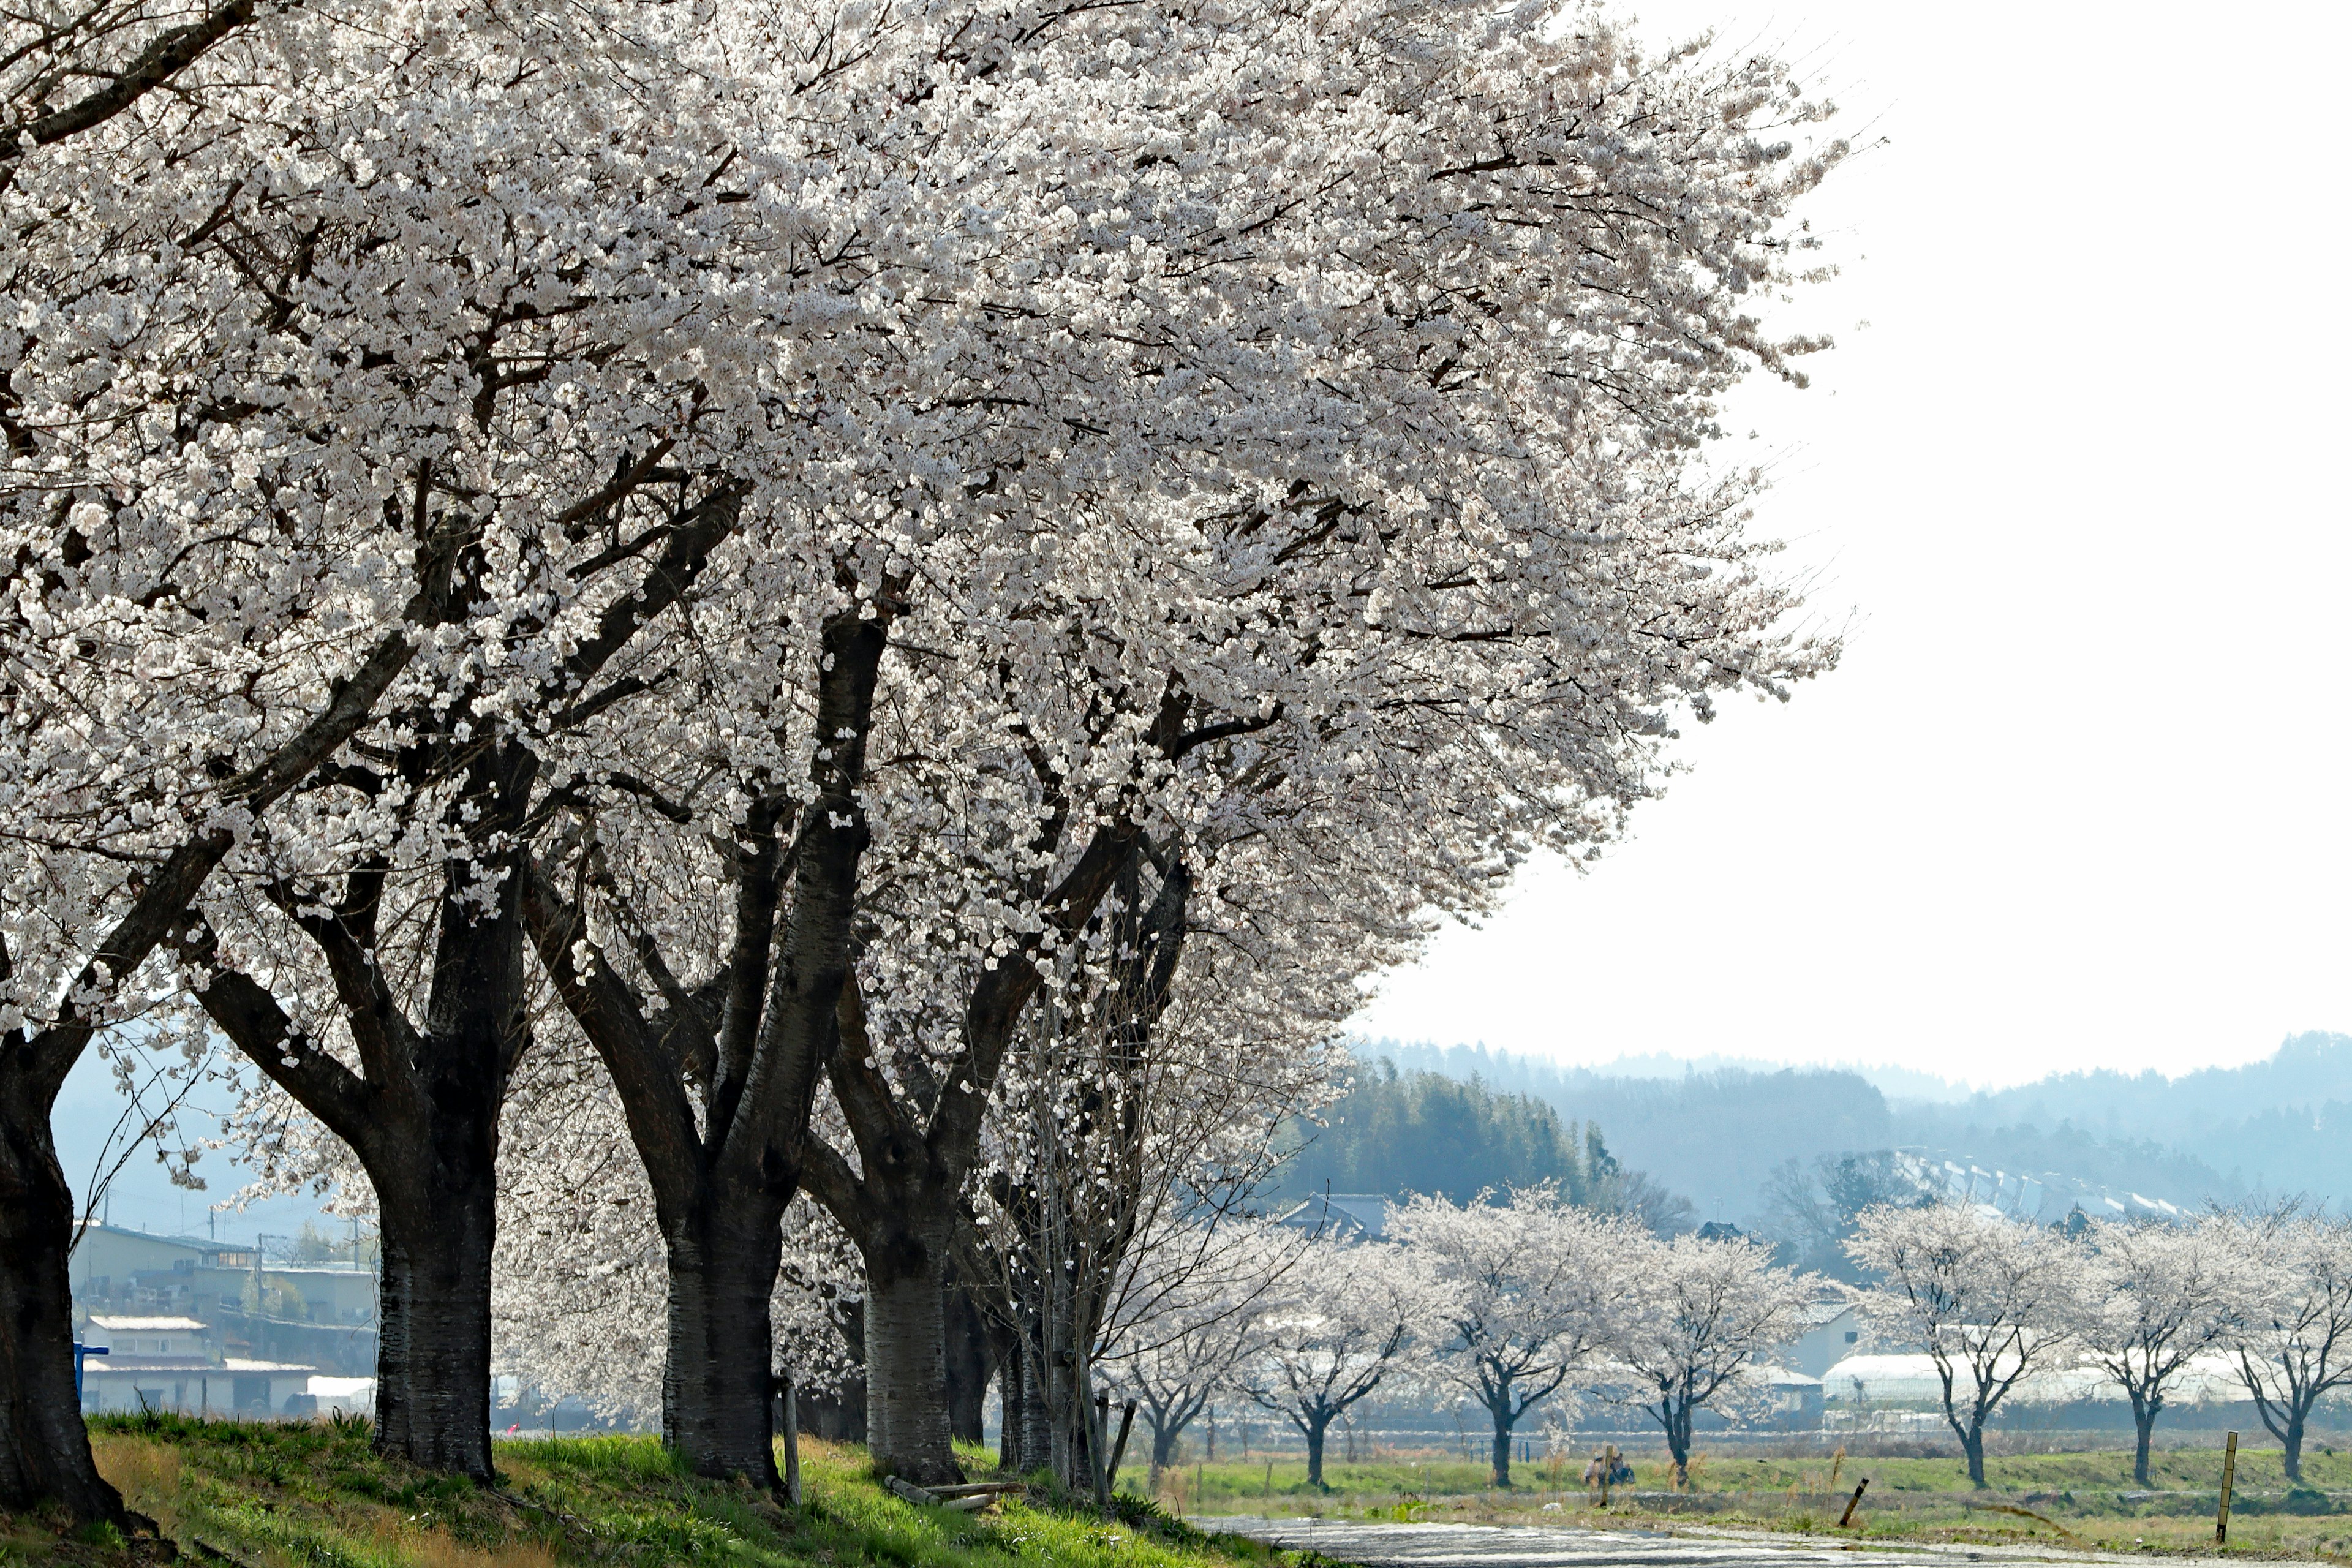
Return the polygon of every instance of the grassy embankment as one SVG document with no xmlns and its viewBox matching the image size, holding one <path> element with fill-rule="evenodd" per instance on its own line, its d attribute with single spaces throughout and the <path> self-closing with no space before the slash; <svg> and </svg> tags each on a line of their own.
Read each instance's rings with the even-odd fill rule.
<svg viewBox="0 0 2352 1568">
<path fill-rule="evenodd" d="M 1277 1555 L 1238 1542 L 1211 1542 L 1185 1526 L 1145 1519 L 1139 1527 L 1016 1500 L 981 1517 L 906 1504 L 872 1480 L 862 1450 L 809 1442 L 803 1459 L 808 1505 L 797 1514 L 748 1487 L 709 1482 L 679 1472 L 653 1438 L 604 1437 L 499 1444 L 497 1489 L 409 1471 L 373 1457 L 362 1425 L 240 1425 L 169 1417 L 94 1421 L 98 1463 L 134 1510 L 154 1519 L 185 1560 L 270 1568 L 544 1568 L 564 1563 L 724 1564 L 736 1568 L 1273 1568 Z M 100 1531 L 70 1532 L 43 1520 L 0 1515 L 0 1564 L 42 1563 L 114 1568 L 160 1558 L 152 1544 Z"/>
<path fill-rule="evenodd" d="M 1515 1465 L 1512 1491 L 1494 1490 L 1484 1465 L 1445 1457 L 1326 1463 L 1327 1492 L 1309 1489 L 1301 1459 L 1187 1465 L 1161 1478 L 1160 1502 L 1181 1515 L 1239 1514 L 1363 1519 L 1414 1519 L 1603 1528 L 1724 1527 L 1831 1535 L 1877 1542 L 1931 1540 L 2121 1551 L 2177 1551 L 2210 1554 L 2221 1461 L 2220 1450 L 2176 1449 L 2153 1456 L 2151 1489 L 2134 1484 L 2129 1452 L 2105 1451 L 1989 1458 L 1987 1492 L 1974 1492 L 1958 1458 L 1695 1458 L 1689 1487 L 1672 1489 L 1664 1460 L 1634 1458 L 1635 1484 L 1614 1489 L 1605 1511 L 1578 1483 L 1585 1459 Z M 2352 1560 L 2352 1451 L 2305 1450 L 2304 1490 L 2289 1489 L 2275 1447 L 2240 1448 L 2229 1554 Z M 1856 1481 L 1871 1479 L 1853 1530 L 1839 1532 L 1835 1525 Z"/>
</svg>

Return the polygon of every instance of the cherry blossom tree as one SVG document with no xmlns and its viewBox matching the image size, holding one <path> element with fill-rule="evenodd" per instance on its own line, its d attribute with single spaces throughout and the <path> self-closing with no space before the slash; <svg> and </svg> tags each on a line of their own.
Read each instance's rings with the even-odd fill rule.
<svg viewBox="0 0 2352 1568">
<path fill-rule="evenodd" d="M 2228 1342 L 2239 1375 L 2266 1427 L 2281 1441 L 2287 1479 L 2300 1485 L 2303 1442 L 2312 1410 L 2324 1394 L 2352 1383 L 2352 1223 L 2284 1210 L 2260 1215 L 2218 1215 L 2201 1223 L 2200 1229 L 2220 1246 L 2230 1263 L 2233 1323 Z"/>
<path fill-rule="evenodd" d="M 1982 1489 L 1984 1429 L 2002 1401 L 2030 1372 L 2059 1366 L 2073 1350 L 2078 1321 L 2073 1310 L 2084 1284 L 2081 1258 L 2063 1236 L 1957 1204 L 1918 1207 L 1875 1206 L 1861 1215 L 1846 1250 L 1857 1265 L 1878 1279 L 1859 1299 L 1864 1319 L 1882 1337 L 1923 1345 L 1939 1374 L 1946 1419 L 1962 1444 L 1972 1484 Z"/>
<path fill-rule="evenodd" d="M 190 421 L 220 405 L 198 345 L 215 325 L 183 288 L 214 239 L 238 110 L 249 101 L 252 4 L 181 9 L 133 2 L 9 16 L 0 56 L 0 280 L 10 304 L 0 420 L 9 456 L 0 551 L 9 563 L 0 641 L 11 829 L 0 865 L 0 1312 L 12 1327 L 0 1366 L 0 1509 L 52 1502 L 84 1519 L 120 1519 L 121 1500 L 93 1468 L 74 1390 L 66 1269 L 73 1209 L 47 1126 L 57 1092 L 91 1040 L 157 1000 L 151 960 L 169 941 L 195 889 L 244 844 L 255 820 L 299 786 L 354 731 L 419 648 L 414 632 L 446 615 L 446 537 L 411 538 L 395 562 L 348 515 L 288 539 L 205 502 L 253 483 L 233 442 L 205 442 Z M 168 363 L 140 356 L 169 339 Z"/>
<path fill-rule="evenodd" d="M 1261 1406 L 1289 1422 L 1306 1439 L 1308 1485 L 1322 1489 L 1325 1437 L 1331 1424 L 1376 1391 L 1402 1366 L 1412 1345 L 1412 1326 L 1431 1315 L 1433 1287 L 1423 1266 L 1409 1249 L 1381 1242 L 1349 1244 L 1320 1238 L 1308 1247 L 1286 1276 L 1279 1299 L 1262 1317 L 1256 1352 L 1237 1374 L 1240 1390 Z"/>
<path fill-rule="evenodd" d="M 1631 1283 L 1620 1299 L 1611 1350 L 1638 1392 L 1632 1398 L 1661 1426 L 1678 1475 L 1687 1472 L 1695 1415 L 1710 1404 L 1719 1410 L 1753 1393 L 1763 1354 L 1799 1337 L 1805 1327 L 1802 1311 L 1816 1295 L 1813 1280 L 1771 1263 L 1771 1247 L 1743 1237 L 1711 1240 L 1685 1234 L 1668 1240 L 1639 1238 L 1622 1260 L 1620 1279 Z"/>
<path fill-rule="evenodd" d="M 1510 1487 L 1510 1447 L 1516 1425 L 1530 1407 L 1595 1368 L 1599 1354 L 1611 1343 L 1624 1297 L 1640 1279 L 1633 1270 L 1638 1235 L 1627 1225 L 1571 1207 L 1548 1184 L 1512 1191 L 1502 1204 L 1487 1194 L 1461 1207 L 1433 1196 L 1414 1196 L 1391 1213 L 1388 1235 L 1417 1254 L 1430 1277 L 1434 1316 L 1423 1331 L 1425 1357 L 1438 1375 L 1478 1404 L 1491 1422 L 1493 1482 Z"/>
<path fill-rule="evenodd" d="M 2099 1221 L 2082 1238 L 2089 1253 L 2086 1279 L 2076 1304 L 2082 1313 L 2076 1334 L 2084 1360 L 2116 1381 L 2131 1403 L 2136 1425 L 2135 1480 L 2147 1487 L 2152 1430 L 2173 1389 L 2194 1359 L 2228 1344 L 2242 1304 L 2233 1282 L 2243 1262 L 2231 1230 L 2211 1222 L 2190 1226 L 2157 1222 L 2127 1223 Z"/>
<path fill-rule="evenodd" d="M 419 10 L 362 31 L 324 18 L 256 74 L 303 90 L 264 94 L 262 111 L 284 178 L 218 177 L 212 384 L 235 393 L 218 406 L 261 509 L 341 508 L 349 494 L 392 546 L 415 555 L 444 537 L 452 626 L 383 698 L 318 786 L 282 806 L 237 877 L 208 889 L 179 946 L 211 1019 L 365 1170 L 384 1242 L 376 1442 L 413 1462 L 485 1477 L 499 1106 L 529 1037 L 522 908 L 531 840 L 583 769 L 606 781 L 647 696 L 677 676 L 677 638 L 706 570 L 742 530 L 786 558 L 814 492 L 787 506 L 760 489 L 828 415 L 779 365 L 823 384 L 822 344 L 844 283 L 870 279 L 873 252 L 840 243 L 874 213 L 841 174 L 815 182 L 787 135 L 762 133 L 758 100 L 783 85 L 726 73 L 727 20 L 672 15 L 617 32 L 583 11 L 516 17 Z M 670 72 L 677 92 L 643 92 L 645 71 Z"/>
<path fill-rule="evenodd" d="M 23 511 L 43 561 L 91 551 L 104 613 L 193 639 L 205 679 L 157 683 L 152 652 L 105 661 L 109 713 L 145 702 L 137 744 L 73 731 L 69 816 L 157 836 L 89 841 L 76 901 L 28 894 L 46 946 L 13 958 L 44 1019 L 170 940 L 204 1011 L 332 1137 L 282 1149 L 289 1174 L 355 1162 L 384 1225 L 379 1446 L 409 1460 L 484 1476 L 500 1110 L 530 1039 L 530 955 L 602 1058 L 651 1186 L 667 1268 L 665 1432 L 697 1468 L 773 1479 L 764 1386 L 784 1215 L 812 1159 L 864 1254 L 885 1462 L 921 1475 L 953 1465 L 925 1405 L 948 1247 L 1014 1050 L 1051 1009 L 1118 1012 L 1135 916 L 1181 892 L 1178 934 L 1276 921 L 1302 897 L 1402 952 L 1425 910 L 1476 910 L 1528 853 L 1586 848 L 1653 785 L 1675 712 L 1739 690 L 1778 697 L 1829 660 L 1741 528 L 1748 486 L 1696 460 L 1724 389 L 1819 345 L 1766 333 L 1756 302 L 1801 282 L 1809 242 L 1790 210 L 1842 152 L 1791 144 L 1820 115 L 1773 61 L 1649 60 L 1598 16 L 1386 1 L 1252 13 L 697 8 L 608 25 L 589 7 L 521 16 L 421 5 L 355 26 L 296 10 L 258 27 L 221 100 L 172 98 L 189 156 L 47 168 L 24 293 L 58 312 L 20 344 L 14 418 L 40 458 Z M 201 805 L 208 861 L 178 863 L 163 824 Z M 134 936 L 93 940 L 142 853 Z M 844 1118 L 840 1147 L 810 1140 L 821 1088 Z M 218 606 L 157 589 L 202 571 Z M 27 647 L 80 647 L 38 617 Z M 161 792 L 117 787 L 126 756 Z"/>
<path fill-rule="evenodd" d="M 1188 868 L 1164 864 L 1147 900 L 1149 862 L 1139 853 L 1131 873 L 1075 953 L 1108 947 L 1094 982 L 1057 984 L 1016 1040 L 982 1131 L 985 1168 L 969 1197 L 975 1217 L 961 1273 L 983 1284 L 992 1312 L 1012 1333 L 1015 1361 L 1005 1384 L 1014 1457 L 1107 1492 L 1108 1437 L 1087 1425 L 1099 1405 L 1094 1368 L 1104 1357 L 1145 1355 L 1167 1330 L 1160 1321 L 1220 1320 L 1269 1286 L 1286 1251 L 1246 1216 L 1277 1160 L 1275 1132 L 1287 1118 L 1328 1101 L 1348 1060 L 1334 1026 L 1354 1003 L 1357 965 L 1382 945 L 1323 923 L 1309 902 L 1293 900 L 1280 921 L 1237 918 L 1247 858 L 1225 860 L 1225 899 L 1192 907 Z M 1182 1396 L 1150 1405 L 1161 1443 L 1172 1442 Z M 1215 1341 L 1206 1324 L 1185 1360 Z"/>
<path fill-rule="evenodd" d="M 949 1205 L 981 1161 L 980 1124 L 1018 1037 L 1139 850 L 1217 889 L 1225 847 L 1248 842 L 1349 898 L 1371 931 L 1407 932 L 1420 910 L 1479 908 L 1525 853 L 1588 847 L 1649 784 L 1671 705 L 1707 706 L 1717 689 L 1770 689 L 1821 667 L 1829 647 L 1787 635 L 1790 599 L 1763 582 L 1736 525 L 1741 494 L 1697 483 L 1683 455 L 1710 429 L 1701 391 L 1783 356 L 1726 325 L 1692 358 L 1645 280 L 1629 318 L 1622 292 L 1529 257 L 1571 247 L 1570 232 L 1642 248 L 1711 321 L 1737 288 L 1699 255 L 1738 232 L 1764 273 L 1792 278 L 1770 232 L 1824 165 L 1758 142 L 1749 113 L 1805 114 L 1773 67 L 1738 81 L 1648 73 L 1617 34 L 1535 26 L 1505 39 L 1385 8 L 1339 18 L 1269 13 L 1259 55 L 1307 80 L 1379 79 L 1429 112 L 1400 141 L 1395 124 L 1350 129 L 1336 98 L 1307 86 L 1220 131 L 1303 148 L 1297 102 L 1329 103 L 1328 174 L 1301 178 L 1241 226 L 1335 258 L 1360 284 L 1347 300 L 1480 300 L 1475 316 L 1340 309 L 1332 330 L 1355 347 L 1324 379 L 1380 413 L 1313 464 L 1285 453 L 1276 472 L 1200 507 L 1124 511 L 1118 530 L 1067 531 L 1005 604 L 941 651 L 995 681 L 956 700 L 959 714 L 982 716 L 972 751 L 906 747 L 909 816 L 965 858 L 940 875 L 947 893 L 885 911 L 860 961 L 861 1020 L 877 1068 L 860 1083 L 867 1053 L 840 1052 L 834 1086 L 860 1149 L 854 1208 L 897 1226 L 883 1252 L 909 1306 L 904 1336 L 928 1346 Z M 1580 194 L 1619 178 L 1628 141 L 1701 228 L 1620 232 Z M 1555 140 L 1541 164 L 1459 113 L 1502 89 L 1494 48 L 1519 55 L 1545 98 L 1497 110 Z M 1459 221 L 1480 237 L 1461 254 L 1427 248 L 1433 224 Z M 1605 372 L 1582 355 L 1602 342 L 1654 342 Z M 1391 41 L 1427 23 L 1426 54 L 1393 55 Z M 919 1400 L 936 1384 L 919 1355 L 907 1366 Z M 1608 172 L 1594 167 L 1601 120 L 1612 125 Z M 1601 118 L 1550 117 L 1564 95 Z M 1557 390 L 1582 388 L 1565 426 Z M 1473 430 L 1512 428 L 1501 448 Z M 1388 148 L 1376 171 L 1354 149 Z M 1288 279 L 1251 289 L 1270 304 Z M 1490 224 L 1497 203 L 1526 219 Z"/>
<path fill-rule="evenodd" d="M 1252 1236 L 1241 1245 L 1223 1244 L 1205 1278 L 1186 1270 L 1175 1288 L 1162 1292 L 1156 1311 L 1132 1327 L 1106 1363 L 1112 1384 L 1133 1397 L 1151 1431 L 1150 1469 L 1154 1491 L 1160 1473 L 1173 1462 L 1178 1439 L 1220 1393 L 1229 1390 L 1259 1349 L 1260 1319 L 1307 1241 L 1295 1233 L 1289 1236 Z"/>
</svg>

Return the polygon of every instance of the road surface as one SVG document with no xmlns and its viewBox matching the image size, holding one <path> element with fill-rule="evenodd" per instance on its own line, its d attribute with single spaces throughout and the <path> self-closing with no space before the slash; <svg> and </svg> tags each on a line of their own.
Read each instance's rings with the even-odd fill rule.
<svg viewBox="0 0 2352 1568">
<path fill-rule="evenodd" d="M 1526 1526 L 1505 1527 L 1443 1522 L 1411 1523 L 1241 1516 L 1196 1519 L 1204 1529 L 1228 1531 L 1282 1548 L 1313 1551 L 1332 1561 L 1374 1568 L 1957 1568 L 1973 1562 L 2018 1568 L 2035 1563 L 2111 1563 L 2139 1561 L 2136 1554 L 2076 1552 L 2036 1546 L 1996 1546 L 1931 1543 L 1863 1546 L 1840 1544 L 1834 1538 L 1773 1535 L 1695 1527 L 1659 1531 Z M 2166 1568 L 2219 1560 L 2167 1559 Z"/>
</svg>

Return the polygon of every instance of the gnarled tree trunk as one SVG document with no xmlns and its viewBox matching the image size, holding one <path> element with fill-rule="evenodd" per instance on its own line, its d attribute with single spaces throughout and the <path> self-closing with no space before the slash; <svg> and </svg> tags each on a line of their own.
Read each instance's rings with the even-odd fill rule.
<svg viewBox="0 0 2352 1568">
<path fill-rule="evenodd" d="M 79 1520 L 120 1518 L 122 1500 L 96 1470 L 75 1389 L 72 1313 L 68 1259 L 75 1215 L 73 1194 L 56 1156 L 48 1118 L 55 1093 L 37 1094 L 30 1074 L 0 1074 L 0 1510 L 23 1510 L 45 1502 L 61 1506 Z"/>
<path fill-rule="evenodd" d="M 749 1374 L 772 1365 L 772 1296 L 781 1264 L 782 1208 L 754 1194 L 736 1201 L 704 1204 L 665 1234 L 668 1266 L 667 1342 L 663 1389 L 664 1443 L 702 1475 L 743 1475 L 766 1487 L 780 1485 L 774 1464 L 772 1411 L 765 1379 Z"/>
<path fill-rule="evenodd" d="M 878 1468 L 919 1484 L 950 1483 L 962 1479 L 952 1451 L 946 1387 L 944 1288 L 945 1237 L 923 1235 L 923 1227 L 907 1226 L 881 1237 L 858 1238 L 866 1259 L 866 1315 L 870 1450 Z"/>
</svg>

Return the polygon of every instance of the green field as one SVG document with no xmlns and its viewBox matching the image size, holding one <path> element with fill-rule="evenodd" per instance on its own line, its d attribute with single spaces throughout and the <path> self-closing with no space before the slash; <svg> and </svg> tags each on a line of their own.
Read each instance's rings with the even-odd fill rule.
<svg viewBox="0 0 2352 1568">
<path fill-rule="evenodd" d="M 1326 1463 L 1327 1491 L 1307 1488 L 1303 1459 L 1262 1458 L 1180 1466 L 1159 1478 L 1158 1499 L 1170 1512 L 1467 1521 L 1581 1526 L 1698 1524 L 1817 1533 L 1832 1532 L 1856 1481 L 1871 1481 L 1850 1538 L 1937 1539 L 2126 1550 L 2210 1552 L 2222 1457 L 2218 1449 L 2179 1448 L 2153 1455 L 2149 1489 L 2134 1484 L 2128 1450 L 1988 1458 L 1988 1491 L 1974 1491 L 1959 1459 L 1896 1458 L 1781 1458 L 1699 1454 L 1685 1489 L 1674 1487 L 1664 1459 L 1634 1457 L 1635 1483 L 1614 1490 L 1605 1511 L 1579 1484 L 1585 1456 L 1515 1465 L 1512 1490 L 1494 1489 L 1486 1466 L 1450 1457 Z M 2352 1449 L 2307 1447 L 2303 1490 L 2289 1489 L 2276 1448 L 2241 1447 L 2231 1531 L 2231 1554 L 2352 1558 Z"/>
</svg>

